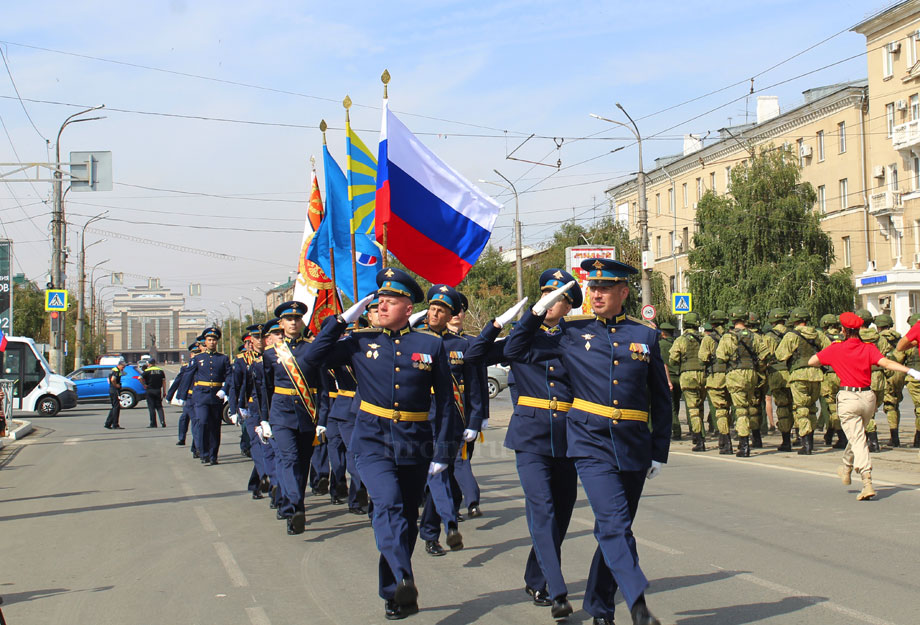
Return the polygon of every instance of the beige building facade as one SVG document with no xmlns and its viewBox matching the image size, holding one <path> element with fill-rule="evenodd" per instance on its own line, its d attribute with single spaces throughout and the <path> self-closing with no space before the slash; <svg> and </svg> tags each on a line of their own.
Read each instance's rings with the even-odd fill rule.
<svg viewBox="0 0 920 625">
<path fill-rule="evenodd" d="M 686 291 L 687 252 L 696 228 L 696 205 L 707 189 L 720 194 L 727 192 L 731 169 L 750 158 L 750 149 L 787 147 L 800 162 L 802 182 L 810 182 L 818 195 L 814 210 L 819 213 L 822 227 L 833 240 L 835 256 L 831 269 L 852 268 L 859 301 L 874 313 L 889 312 L 902 332 L 907 330 L 907 316 L 920 309 L 920 0 L 907 0 L 853 28 L 866 36 L 868 72 L 867 80 L 814 88 L 803 93 L 804 102 L 781 113 L 777 97 L 759 96 L 755 123 L 721 129 L 715 141 L 706 145 L 694 136 L 685 137 L 683 154 L 656 159 L 655 167 L 645 174 L 650 254 L 654 269 L 664 274 L 672 292 Z M 619 220 L 638 238 L 638 183 L 635 178 L 606 190 Z"/>
</svg>

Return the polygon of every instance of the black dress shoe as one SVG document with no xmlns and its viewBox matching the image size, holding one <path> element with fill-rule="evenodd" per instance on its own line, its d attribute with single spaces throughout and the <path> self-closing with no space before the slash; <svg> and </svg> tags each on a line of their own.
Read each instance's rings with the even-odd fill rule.
<svg viewBox="0 0 920 625">
<path fill-rule="evenodd" d="M 405 605 L 400 605 L 395 602 L 395 600 L 387 600 L 385 603 L 385 618 L 388 620 L 400 620 L 414 614 L 418 613 L 418 606 L 416 602 Z"/>
<path fill-rule="evenodd" d="M 204 465 L 209 463 L 209 459 L 202 457 L 200 459 L 201 464 L 203 464 Z"/>
<path fill-rule="evenodd" d="M 264 496 L 258 489 L 251 491 L 251 497 L 252 499 L 257 500 L 264 498 Z"/>
<path fill-rule="evenodd" d="M 276 519 L 279 520 L 284 520 L 288 517 L 285 517 L 282 513 L 280 507 L 276 506 Z"/>
<path fill-rule="evenodd" d="M 525 585 L 525 592 L 532 597 L 534 604 L 540 606 L 550 606 L 554 603 L 549 597 L 546 589 L 535 589 Z"/>
<path fill-rule="evenodd" d="M 633 625 L 661 625 L 659 620 L 650 613 L 643 599 L 641 599 L 633 605 L 631 612 L 633 623 Z"/>
<path fill-rule="evenodd" d="M 273 498 L 269 498 L 269 505 L 270 509 L 276 509 L 279 507 Z"/>
<path fill-rule="evenodd" d="M 112 426 L 108 424 L 105 424 L 104 427 L 106 429 L 112 429 Z"/>
<path fill-rule="evenodd" d="M 125 428 L 119 425 L 114 425 L 113 428 L 116 429 L 125 429 Z"/>
<path fill-rule="evenodd" d="M 318 495 L 325 495 L 329 493 L 329 481 L 328 477 L 323 476 L 318 479 L 316 486 L 313 490 L 313 494 Z"/>
<path fill-rule="evenodd" d="M 471 504 L 468 509 L 468 514 L 469 518 L 478 518 L 483 516 L 480 508 L 478 504 Z"/>
<path fill-rule="evenodd" d="M 332 505 L 341 505 L 346 503 L 347 502 L 347 498 L 343 498 L 335 496 L 331 496 L 331 501 Z"/>
<path fill-rule="evenodd" d="M 558 619 L 565 618 L 573 613 L 573 607 L 568 601 L 566 595 L 561 595 L 552 600 L 551 614 L 553 618 Z"/>
<path fill-rule="evenodd" d="M 592 625 L 615 625 L 613 617 L 594 617 L 592 621 Z"/>
<path fill-rule="evenodd" d="M 451 551 L 458 551 L 463 549 L 462 535 L 460 533 L 456 528 L 450 528 L 447 533 L 446 542 Z"/>
<path fill-rule="evenodd" d="M 397 605 L 402 606 L 410 606 L 415 605 L 417 610 L 417 605 L 418 591 L 413 579 L 409 578 L 403 578 L 397 585 L 394 595 L 394 600 Z"/>
<path fill-rule="evenodd" d="M 193 451 L 192 453 L 193 459 L 199 459 L 200 457 L 199 453 L 197 451 Z"/>
<path fill-rule="evenodd" d="M 213 458 L 209 461 L 209 465 L 213 466 L 214 465 L 218 465 L 219 463 L 217 459 L 218 458 Z"/>
<path fill-rule="evenodd" d="M 465 519 L 461 512 L 460 514 L 458 511 L 457 516 L 457 521 L 460 522 L 464 522 L 465 520 Z"/>
<path fill-rule="evenodd" d="M 350 507 L 348 510 L 349 513 L 357 515 L 363 515 L 367 514 L 367 509 L 363 507 L 359 506 L 355 507 Z"/>
<path fill-rule="evenodd" d="M 288 519 L 288 526 L 287 530 L 288 534 L 294 535 L 303 533 L 305 529 L 305 513 L 302 511 L 296 511 L 290 519 Z"/>
<path fill-rule="evenodd" d="M 271 487 L 270 480 L 267 475 L 261 478 L 259 487 L 262 493 L 266 494 L 270 491 Z"/>
<path fill-rule="evenodd" d="M 437 557 L 446 555 L 446 552 L 437 540 L 426 540 L 425 543 L 425 550 L 429 555 Z"/>
<path fill-rule="evenodd" d="M 183 446 L 185 445 L 185 441 L 183 440 L 179 440 L 181 441 L 177 441 L 176 445 L 179 446 Z"/>
</svg>

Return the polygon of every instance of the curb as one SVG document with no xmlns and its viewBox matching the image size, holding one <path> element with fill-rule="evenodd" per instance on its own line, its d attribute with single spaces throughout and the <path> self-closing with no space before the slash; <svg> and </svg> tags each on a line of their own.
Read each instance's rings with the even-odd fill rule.
<svg viewBox="0 0 920 625">
<path fill-rule="evenodd" d="M 28 421 L 17 420 L 12 422 L 15 424 L 20 424 L 16 428 L 11 430 L 5 439 L 6 441 L 13 441 L 21 439 L 33 431 L 32 423 Z M 0 439 L 0 443 L 3 443 L 4 439 Z"/>
</svg>

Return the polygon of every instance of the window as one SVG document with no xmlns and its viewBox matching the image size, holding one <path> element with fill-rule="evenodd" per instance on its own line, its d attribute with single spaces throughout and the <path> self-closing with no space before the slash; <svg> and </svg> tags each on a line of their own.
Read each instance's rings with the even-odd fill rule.
<svg viewBox="0 0 920 625">
<path fill-rule="evenodd" d="M 702 178 L 699 176 L 696 180 L 696 197 L 697 203 L 701 199 L 703 192 L 703 185 Z"/>
<path fill-rule="evenodd" d="M 913 190 L 920 190 L 920 158 L 916 154 L 912 154 L 913 178 Z"/>
<path fill-rule="evenodd" d="M 800 167 L 804 168 L 805 164 L 806 164 L 805 159 L 804 152 L 803 147 L 804 149 L 804 143 L 803 139 L 798 139 L 796 143 L 796 148 Z"/>
<path fill-rule="evenodd" d="M 843 254 L 843 261 L 845 267 L 850 267 L 852 263 L 851 260 L 851 241 L 849 236 L 847 236 L 842 238 Z"/>
<path fill-rule="evenodd" d="M 839 141 L 839 153 L 846 153 L 846 145 L 845 122 L 840 122 L 837 126 Z"/>
<path fill-rule="evenodd" d="M 683 183 L 682 186 L 682 190 L 683 206 L 685 209 L 688 205 L 688 187 L 687 183 Z"/>
<path fill-rule="evenodd" d="M 816 140 L 817 146 L 817 152 L 818 162 L 823 162 L 825 158 L 824 141 L 824 130 L 817 132 Z"/>
<path fill-rule="evenodd" d="M 894 103 L 888 103 L 886 106 L 886 113 L 887 135 L 890 138 L 893 134 L 895 122 L 895 107 Z"/>
<path fill-rule="evenodd" d="M 671 253 L 674 253 L 675 248 L 675 244 L 674 231 L 670 231 L 669 234 L 669 246 Z"/>
<path fill-rule="evenodd" d="M 848 180 L 845 178 L 839 181 L 839 187 L 840 203 L 841 209 L 846 209 L 848 206 Z"/>
<path fill-rule="evenodd" d="M 656 257 L 660 258 L 662 256 L 661 241 L 661 236 L 659 235 L 657 236 L 656 237 Z"/>
<path fill-rule="evenodd" d="M 655 197 L 656 199 L 656 215 L 660 215 L 661 213 L 661 197 L 659 192 Z"/>
<path fill-rule="evenodd" d="M 710 172 L 710 188 L 713 193 L 717 193 L 716 184 L 716 176 L 715 172 Z"/>
<path fill-rule="evenodd" d="M 826 213 L 826 189 L 825 185 L 820 185 L 817 190 L 818 205 L 820 213 Z"/>
<path fill-rule="evenodd" d="M 911 95 L 909 100 L 910 104 L 910 117 L 911 121 L 920 119 L 920 96 L 916 94 Z"/>
<path fill-rule="evenodd" d="M 675 205 L 674 192 L 674 188 L 668 188 L 668 208 L 670 213 L 674 212 Z"/>
<path fill-rule="evenodd" d="M 889 188 L 890 191 L 894 192 L 898 192 L 898 170 L 896 165 L 891 165 L 888 172 Z"/>
<path fill-rule="evenodd" d="M 890 78 L 894 72 L 894 54 L 892 51 L 891 44 L 886 44 L 883 49 L 883 74 L 884 78 Z"/>
</svg>

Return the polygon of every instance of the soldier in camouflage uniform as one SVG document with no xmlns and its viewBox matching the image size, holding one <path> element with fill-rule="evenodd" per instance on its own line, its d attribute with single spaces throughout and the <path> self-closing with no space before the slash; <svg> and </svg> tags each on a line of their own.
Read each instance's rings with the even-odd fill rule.
<svg viewBox="0 0 920 625">
<path fill-rule="evenodd" d="M 672 420 L 672 440 L 679 441 L 682 435 L 679 419 L 679 413 L 681 393 L 681 389 L 679 379 L 679 371 L 675 370 L 668 366 L 671 348 L 675 340 L 674 336 L 675 326 L 669 322 L 666 321 L 660 324 L 659 329 L 661 333 L 659 340 L 659 344 L 662 361 L 666 364 L 671 388 Z"/>
<path fill-rule="evenodd" d="M 908 376 L 906 385 L 907 391 L 913 401 L 914 406 L 916 431 L 914 437 L 912 445 L 913 448 L 920 448 L 920 382 Z M 920 352 L 917 345 L 910 345 L 906 351 L 902 352 L 895 352 L 904 354 L 904 360 L 902 364 L 910 368 L 916 369 L 920 368 Z M 920 320 L 920 313 L 915 313 L 909 317 L 908 322 L 911 327 Z"/>
<path fill-rule="evenodd" d="M 794 326 L 781 340 L 775 351 L 776 359 L 787 363 L 789 374 L 789 384 L 793 400 L 794 414 L 802 441 L 802 448 L 797 452 L 801 455 L 811 455 L 814 447 L 814 428 L 817 421 L 817 411 L 816 404 L 820 396 L 820 386 L 824 376 L 822 370 L 808 365 L 810 357 L 830 344 L 828 340 L 809 324 L 809 313 L 805 308 L 796 307 L 790 312 L 789 321 Z"/>
<path fill-rule="evenodd" d="M 726 377 L 726 384 L 735 411 L 736 427 L 739 437 L 739 446 L 736 457 L 750 457 L 749 437 L 756 430 L 759 439 L 759 424 L 756 405 L 756 388 L 759 382 L 759 372 L 770 355 L 770 349 L 764 340 L 747 329 L 748 312 L 742 307 L 733 307 L 729 314 L 729 321 L 733 324 L 733 328 L 722 335 L 716 350 L 717 361 L 725 364 L 727 370 Z"/>
<path fill-rule="evenodd" d="M 697 313 L 692 312 L 683 315 L 684 333 L 675 340 L 670 352 L 668 367 L 669 373 L 677 372 L 689 422 L 693 445 L 692 451 L 705 451 L 705 431 L 703 427 L 702 412 L 706 393 L 705 380 L 705 366 L 699 357 L 699 350 L 704 337 L 698 332 L 699 317 Z"/>
<path fill-rule="evenodd" d="M 765 400 L 767 389 L 767 380 L 766 365 L 772 358 L 772 347 L 767 343 L 769 353 L 767 359 L 762 362 L 762 366 L 758 371 L 757 385 L 755 387 L 755 412 L 750 415 L 752 424 L 751 443 L 752 448 L 763 448 L 762 435 L 766 430 L 767 422 L 765 415 Z M 755 312 L 750 312 L 745 326 L 759 339 L 764 340 L 760 315 Z M 759 424 L 759 427 L 754 428 L 753 423 Z"/>
<path fill-rule="evenodd" d="M 716 349 L 725 331 L 724 326 L 727 320 L 726 312 L 719 310 L 715 310 L 710 313 L 710 322 L 713 327 L 712 333 L 705 336 L 700 345 L 699 358 L 707 367 L 706 387 L 708 396 L 715 410 L 716 424 L 719 434 L 719 440 L 720 454 L 726 455 L 734 453 L 730 435 L 730 398 L 726 383 L 726 374 L 727 368 L 724 362 L 716 359 Z"/>
<path fill-rule="evenodd" d="M 899 405 L 903 397 L 903 391 L 907 374 L 884 369 L 886 384 L 883 404 L 890 430 L 889 447 L 900 447 L 899 432 L 899 424 L 900 420 Z M 880 335 L 889 343 L 891 350 L 887 353 L 883 353 L 887 358 L 903 364 L 905 354 L 895 349 L 901 336 L 893 327 L 893 319 L 887 314 L 880 314 L 875 317 L 874 321 Z"/>
<path fill-rule="evenodd" d="M 780 361 L 775 358 L 775 351 L 787 331 L 785 324 L 787 315 L 783 309 L 775 308 L 768 313 L 768 320 L 773 326 L 764 336 L 774 354 L 767 367 L 767 381 L 769 390 L 776 413 L 777 425 L 782 437 L 782 442 L 778 448 L 779 451 L 792 451 L 791 433 L 793 425 L 793 420 L 791 408 L 792 398 L 788 383 L 788 369 L 785 361 Z"/>
<path fill-rule="evenodd" d="M 705 404 L 708 408 L 708 412 L 706 412 L 706 418 L 702 420 L 707 427 L 709 435 L 715 434 L 716 426 L 715 409 L 712 402 L 707 393 L 705 397 Z M 704 337 L 712 334 L 714 330 L 712 325 L 709 321 L 705 321 L 701 326 Z"/>
<path fill-rule="evenodd" d="M 824 375 L 821 385 L 821 395 L 823 402 L 827 407 L 828 415 L 828 421 L 824 438 L 825 444 L 836 449 L 845 449 L 847 442 L 846 436 L 841 426 L 839 417 L 837 413 L 837 405 L 836 396 L 840 386 L 840 379 L 831 367 L 822 367 Z M 845 337 L 837 315 L 831 314 L 826 314 L 820 319 L 821 332 L 827 339 L 831 343 L 843 341 Z M 835 444 L 833 440 L 835 433 L 838 438 Z"/>
<path fill-rule="evenodd" d="M 872 326 L 873 316 L 867 309 L 860 309 L 855 312 L 863 321 L 863 326 L 860 330 L 860 339 L 865 342 L 874 344 L 883 355 L 889 353 L 894 346 L 890 345 L 886 339 Z M 883 408 L 886 383 L 884 368 L 876 365 L 872 367 L 871 380 L 871 388 L 876 395 L 876 408 Z M 877 424 L 873 414 L 866 427 L 866 432 L 868 443 L 869 451 L 875 453 L 880 451 L 880 446 L 878 441 Z"/>
</svg>

